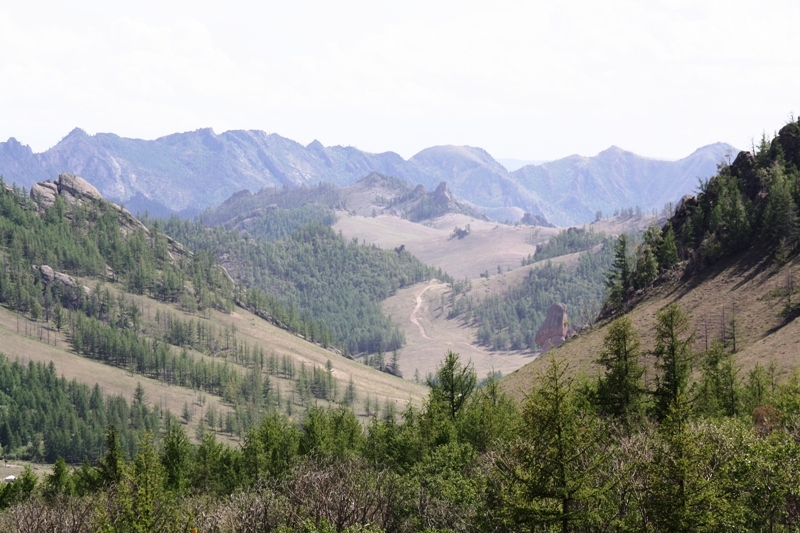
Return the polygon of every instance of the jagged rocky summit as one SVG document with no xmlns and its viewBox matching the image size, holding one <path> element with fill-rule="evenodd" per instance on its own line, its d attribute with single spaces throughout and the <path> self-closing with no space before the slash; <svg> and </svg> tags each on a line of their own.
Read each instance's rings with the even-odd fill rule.
<svg viewBox="0 0 800 533">
<path fill-rule="evenodd" d="M 326 147 L 316 140 L 306 147 L 278 135 L 257 131 L 230 131 L 219 134 L 207 129 L 170 135 L 154 140 L 126 139 L 110 133 L 89 134 L 76 128 L 55 146 L 39 154 L 12 138 L 0 144 L 0 173 L 7 182 L 28 187 L 64 170 L 88 177 L 105 198 L 123 202 L 134 213 L 148 211 L 150 215 L 166 217 L 172 212 L 192 215 L 207 207 L 219 205 L 237 191 L 314 185 L 322 182 L 346 188 L 372 172 L 400 179 L 410 186 L 422 184 L 431 192 L 443 181 L 457 198 L 496 220 L 518 220 L 528 211 L 562 227 L 593 220 L 598 209 L 640 206 L 646 211 L 675 200 L 695 186 L 698 177 L 706 178 L 716 174 L 716 166 L 733 147 L 722 144 L 709 145 L 678 161 L 656 161 L 614 147 L 592 157 L 571 156 L 539 165 L 529 165 L 510 173 L 483 149 L 465 146 L 439 146 L 426 149 L 407 160 L 392 152 L 373 154 L 342 146 Z"/>
</svg>

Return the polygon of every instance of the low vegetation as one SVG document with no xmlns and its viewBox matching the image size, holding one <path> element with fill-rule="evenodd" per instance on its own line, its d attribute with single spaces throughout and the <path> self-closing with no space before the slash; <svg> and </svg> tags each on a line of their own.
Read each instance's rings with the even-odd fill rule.
<svg viewBox="0 0 800 533">
<path fill-rule="evenodd" d="M 268 416 L 235 448 L 217 442 L 212 433 L 192 445 L 180 424 L 172 420 L 157 444 L 152 435 L 140 438 L 137 452 L 130 461 L 120 447 L 117 427 L 107 429 L 105 450 L 94 465 L 71 469 L 62 461 L 40 482 L 29 471 L 0 491 L 0 523 L 8 531 L 43 531 L 44 523 L 77 531 L 100 530 L 185 531 L 192 527 L 214 531 L 270 531 L 278 529 L 312 531 L 497 531 L 641 531 L 792 530 L 800 525 L 793 494 L 800 477 L 797 425 L 800 373 L 780 381 L 769 367 L 758 366 L 746 376 L 739 375 L 730 352 L 717 345 L 702 353 L 694 352 L 686 314 L 674 304 L 659 311 L 655 346 L 642 346 L 630 321 L 623 317 L 613 323 L 597 356 L 601 371 L 597 379 L 571 379 L 565 362 L 551 357 L 521 406 L 505 397 L 492 376 L 478 389 L 476 374 L 451 351 L 429 381 L 430 394 L 422 409 L 408 407 L 401 415 L 389 409 L 363 427 L 349 410 L 311 408 L 297 426 L 276 412 Z M 653 374 L 646 380 L 644 354 L 654 357 Z"/>
</svg>

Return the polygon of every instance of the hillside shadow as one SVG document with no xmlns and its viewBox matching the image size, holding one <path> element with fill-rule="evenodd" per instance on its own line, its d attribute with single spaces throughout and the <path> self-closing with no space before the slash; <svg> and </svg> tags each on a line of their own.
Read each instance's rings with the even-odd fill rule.
<svg viewBox="0 0 800 533">
<path fill-rule="evenodd" d="M 795 307 L 791 312 L 787 314 L 781 322 L 777 325 L 767 330 L 763 337 L 766 337 L 775 333 L 779 331 L 791 323 L 797 318 L 800 317 L 800 307 Z"/>
<path fill-rule="evenodd" d="M 677 301 L 705 283 L 722 275 L 740 279 L 729 289 L 733 291 L 738 290 L 754 280 L 759 276 L 773 268 L 774 272 L 770 275 L 764 277 L 757 285 L 762 285 L 770 279 L 773 275 L 778 273 L 780 269 L 774 267 L 771 251 L 765 247 L 757 247 L 737 256 L 723 260 L 712 266 L 683 279 L 682 283 L 672 289 L 666 296 L 673 301 Z"/>
</svg>

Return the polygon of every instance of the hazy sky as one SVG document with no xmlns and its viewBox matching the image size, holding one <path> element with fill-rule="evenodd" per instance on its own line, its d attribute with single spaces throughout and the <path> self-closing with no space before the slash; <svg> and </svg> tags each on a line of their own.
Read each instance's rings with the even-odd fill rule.
<svg viewBox="0 0 800 533">
<path fill-rule="evenodd" d="M 613 144 L 652 157 L 679 158 L 706 144 L 723 141 L 744 149 L 765 130 L 771 133 L 800 111 L 800 3 L 796 1 L 626 1 L 478 2 L 396 1 L 164 2 L 112 2 L 104 1 L 38 2 L 3 2 L 0 17 L 0 140 L 13 136 L 40 152 L 55 144 L 74 127 L 147 139 L 208 126 L 219 132 L 231 129 L 258 129 L 281 134 L 305 144 L 316 138 L 326 145 L 350 145 L 373 152 L 393 150 L 407 157 L 432 144 L 463 144 L 483 147 L 497 158 L 552 159 L 575 153 L 591 156 Z"/>
</svg>

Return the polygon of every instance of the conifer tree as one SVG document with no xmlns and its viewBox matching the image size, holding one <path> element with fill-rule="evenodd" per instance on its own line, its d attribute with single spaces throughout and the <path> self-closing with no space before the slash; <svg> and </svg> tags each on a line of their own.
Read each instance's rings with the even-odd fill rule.
<svg viewBox="0 0 800 533">
<path fill-rule="evenodd" d="M 669 224 L 665 235 L 657 250 L 658 264 L 661 269 L 668 269 L 675 265 L 678 261 L 679 257 L 674 232 L 671 224 Z"/>
<path fill-rule="evenodd" d="M 657 379 L 657 384 L 654 392 L 655 402 L 654 406 L 656 419 L 660 421 L 665 419 L 673 404 L 684 397 L 687 388 L 694 356 L 691 348 L 694 342 L 694 332 L 689 333 L 690 325 L 688 314 L 681 309 L 677 303 L 672 303 L 657 313 L 656 334 L 656 346 L 652 354 L 656 357 L 656 366 L 660 373 Z"/>
<path fill-rule="evenodd" d="M 596 402 L 601 413 L 615 417 L 627 423 L 641 411 L 644 389 L 641 381 L 644 370 L 640 362 L 640 338 L 629 317 L 622 317 L 612 322 L 608 329 L 603 342 L 603 348 L 597 361 L 605 370 L 605 374 L 598 379 L 596 398 Z"/>
<path fill-rule="evenodd" d="M 443 403 L 450 418 L 455 419 L 477 384 L 477 378 L 471 362 L 464 366 L 460 361 L 459 354 L 449 350 L 445 359 L 441 365 L 437 368 L 435 380 L 428 379 L 428 385 L 432 388 L 431 397 L 432 401 Z"/>
<path fill-rule="evenodd" d="M 630 259 L 628 257 L 628 238 L 625 233 L 619 236 L 614 248 L 614 260 L 610 270 L 606 276 L 606 285 L 609 290 L 609 301 L 613 308 L 618 309 L 622 304 L 631 281 Z"/>
<path fill-rule="evenodd" d="M 556 531 L 591 530 L 592 510 L 602 496 L 604 489 L 598 482 L 597 474 L 607 459 L 601 444 L 602 431 L 598 421 L 575 394 L 573 380 L 566 375 L 567 364 L 553 358 L 536 386 L 528 396 L 522 410 L 522 422 L 519 439 L 514 440 L 500 462 L 501 473 L 506 484 L 502 500 L 509 518 L 527 531 Z"/>
<path fill-rule="evenodd" d="M 167 489 L 180 493 L 186 488 L 190 467 L 191 449 L 191 445 L 188 437 L 182 426 L 173 423 L 169 425 L 163 444 L 160 460 L 164 470 L 165 481 L 165 485 Z"/>
</svg>

